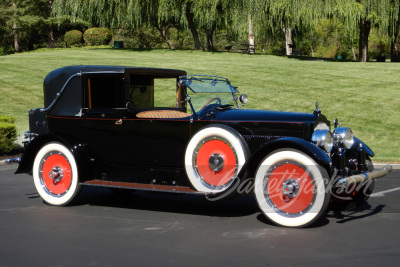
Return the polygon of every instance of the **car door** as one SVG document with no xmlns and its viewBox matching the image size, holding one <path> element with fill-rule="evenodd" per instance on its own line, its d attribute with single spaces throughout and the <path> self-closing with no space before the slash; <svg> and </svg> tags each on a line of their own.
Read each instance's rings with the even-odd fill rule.
<svg viewBox="0 0 400 267">
<path fill-rule="evenodd" d="M 127 98 L 126 85 L 123 75 L 114 75 L 108 74 L 103 76 L 93 75 L 86 76 L 87 108 L 85 113 L 87 144 L 95 162 L 97 177 L 106 180 L 126 182 L 134 182 L 149 183 L 153 181 L 171 181 L 176 179 L 184 169 L 184 154 L 186 145 L 190 137 L 190 117 L 183 112 L 172 108 L 167 109 L 168 114 L 185 114 L 182 118 L 168 117 L 159 118 L 147 117 L 138 117 L 137 114 L 159 109 L 141 106 L 147 100 L 136 97 L 134 102 Z"/>
</svg>

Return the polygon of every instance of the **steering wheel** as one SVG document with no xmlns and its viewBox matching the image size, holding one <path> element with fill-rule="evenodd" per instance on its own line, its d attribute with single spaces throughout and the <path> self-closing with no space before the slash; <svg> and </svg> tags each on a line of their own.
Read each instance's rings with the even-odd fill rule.
<svg viewBox="0 0 400 267">
<path fill-rule="evenodd" d="M 205 107 L 211 103 L 211 102 L 216 100 L 217 102 L 217 104 L 221 104 L 221 99 L 217 97 L 216 97 L 214 98 L 213 98 L 208 101 L 207 102 L 206 104 L 202 106 L 200 110 L 204 109 Z"/>
</svg>

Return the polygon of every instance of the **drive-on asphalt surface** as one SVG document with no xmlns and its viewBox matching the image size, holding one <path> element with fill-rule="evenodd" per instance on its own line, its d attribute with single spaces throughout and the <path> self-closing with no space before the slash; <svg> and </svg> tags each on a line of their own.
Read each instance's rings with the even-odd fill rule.
<svg viewBox="0 0 400 267">
<path fill-rule="evenodd" d="M 129 195 L 118 195 L 105 188 L 84 188 L 78 203 L 74 206 L 56 207 L 45 205 L 35 190 L 31 175 L 13 175 L 17 165 L 0 166 L 0 266 L 212 266 L 311 266 L 400 266 L 400 170 L 395 170 L 384 178 L 377 180 L 374 193 L 362 210 L 355 212 L 345 212 L 341 217 L 330 212 L 317 224 L 309 228 L 297 229 L 278 227 L 268 222 L 260 212 L 254 198 L 241 196 L 221 203 L 209 202 L 200 196 L 153 193 L 137 191 Z"/>
</svg>

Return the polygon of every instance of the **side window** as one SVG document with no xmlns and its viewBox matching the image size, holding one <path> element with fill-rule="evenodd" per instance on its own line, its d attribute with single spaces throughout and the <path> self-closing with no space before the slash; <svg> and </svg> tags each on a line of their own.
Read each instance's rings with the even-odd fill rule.
<svg viewBox="0 0 400 267">
<path fill-rule="evenodd" d="M 155 97 L 155 105 L 156 107 L 160 107 L 175 108 L 180 106 L 178 105 L 177 104 L 178 98 L 180 99 L 178 94 L 177 79 L 175 78 L 165 78 L 163 79 L 155 79 L 154 83 L 155 85 L 155 94 L 154 99 Z"/>
<path fill-rule="evenodd" d="M 141 109 L 166 108 L 177 108 L 177 93 L 178 95 L 177 86 L 177 78 L 168 78 L 148 77 L 137 75 L 130 75 L 130 85 L 126 97 L 135 109 Z"/>
<path fill-rule="evenodd" d="M 106 109 L 121 108 L 125 108 L 125 100 L 124 89 L 123 74 L 92 74 L 92 75 L 86 75 L 87 108 L 92 109 Z"/>
<path fill-rule="evenodd" d="M 130 83 L 129 90 L 125 93 L 127 93 L 126 97 L 129 101 L 132 106 L 137 109 L 150 109 L 154 108 L 154 79 L 150 77 L 145 77 L 141 76 L 131 75 L 130 78 Z"/>
</svg>

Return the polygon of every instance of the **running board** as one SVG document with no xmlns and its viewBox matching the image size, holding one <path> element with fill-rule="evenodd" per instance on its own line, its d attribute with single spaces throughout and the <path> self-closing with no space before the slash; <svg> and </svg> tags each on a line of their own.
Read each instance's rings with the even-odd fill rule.
<svg viewBox="0 0 400 267">
<path fill-rule="evenodd" d="M 178 186 L 168 185 L 146 184 L 137 183 L 117 182 L 97 180 L 90 180 L 79 184 L 84 185 L 104 187 L 123 188 L 129 189 L 144 190 L 150 191 L 167 192 L 178 193 L 199 194 L 206 194 L 203 192 L 196 191 L 189 187 Z"/>
</svg>

